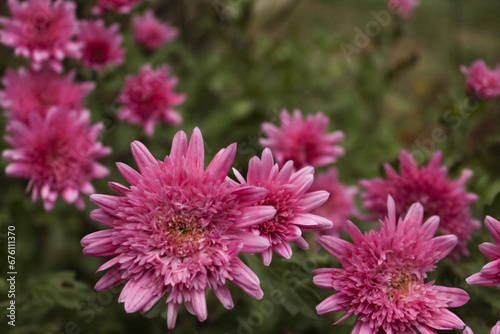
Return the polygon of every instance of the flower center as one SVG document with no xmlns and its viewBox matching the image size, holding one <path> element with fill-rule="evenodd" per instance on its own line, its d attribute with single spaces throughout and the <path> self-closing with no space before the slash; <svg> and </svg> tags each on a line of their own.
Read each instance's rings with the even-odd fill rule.
<svg viewBox="0 0 500 334">
<path fill-rule="evenodd" d="M 156 226 L 161 237 L 164 241 L 163 247 L 166 254 L 179 258 L 182 260 L 200 252 L 204 248 L 205 238 L 207 234 L 207 230 L 201 226 L 201 223 L 194 219 L 189 219 L 182 216 L 174 216 L 168 220 L 164 217 L 156 217 Z"/>
<path fill-rule="evenodd" d="M 415 274 L 397 273 L 393 273 L 392 277 L 390 281 L 390 287 L 394 289 L 401 290 L 406 290 L 409 284 L 417 281 L 418 279 L 416 275 Z"/>
</svg>

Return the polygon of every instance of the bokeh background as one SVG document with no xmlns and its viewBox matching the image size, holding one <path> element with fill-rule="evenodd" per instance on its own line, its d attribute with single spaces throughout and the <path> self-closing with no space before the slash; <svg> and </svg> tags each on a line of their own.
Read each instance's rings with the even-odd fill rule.
<svg viewBox="0 0 500 334">
<path fill-rule="evenodd" d="M 169 153 L 172 136 L 181 129 L 190 134 L 194 126 L 200 127 L 204 136 L 207 161 L 221 148 L 237 141 L 238 151 L 234 166 L 244 173 L 249 158 L 262 152 L 257 140 L 263 136 L 260 126 L 263 121 L 279 124 L 279 111 L 299 109 L 306 115 L 321 111 L 330 118 L 330 130 L 343 130 L 347 138 L 341 143 L 347 153 L 336 162 L 341 183 L 355 186 L 359 179 L 383 176 L 382 163 L 389 162 L 397 168 L 397 156 L 400 149 L 412 151 L 419 163 L 425 163 L 434 151 L 442 150 L 451 175 L 456 178 L 464 168 L 471 168 L 475 174 L 468 184 L 468 190 L 479 195 L 479 200 L 473 204 L 473 216 L 482 222 L 486 214 L 500 219 L 500 110 L 500 100 L 480 101 L 468 98 L 464 90 L 464 77 L 459 68 L 481 58 L 493 68 L 500 60 L 500 2 L 496 0 L 422 0 L 413 17 L 407 20 L 391 14 L 390 22 L 379 29 L 358 52 L 347 57 L 342 46 L 355 44 L 359 33 L 376 20 L 373 13 L 388 9 L 386 0 L 156 0 L 143 3 L 134 13 L 153 8 L 157 16 L 180 29 L 179 38 L 153 53 L 142 50 L 132 40 L 130 15 L 111 13 L 105 17 L 106 23 L 119 22 L 125 38 L 126 62 L 101 73 L 92 72 L 69 59 L 66 67 L 76 68 L 78 81 L 96 81 L 97 86 L 87 99 L 86 107 L 92 111 L 92 123 L 103 122 L 105 127 L 100 140 L 114 152 L 100 161 L 112 171 L 107 179 L 93 181 L 98 193 L 111 194 L 107 181 L 126 183 L 114 166 L 116 160 L 135 166 L 130 151 L 130 142 L 140 139 L 160 160 Z M 80 211 L 60 200 L 53 211 L 45 212 L 41 202 L 32 203 L 25 191 L 26 180 L 8 178 L 0 172 L 0 306 L 2 317 L 0 333 L 32 334 L 63 333 L 107 334 L 122 333 L 166 333 L 166 306 L 162 302 L 145 315 L 127 314 L 117 301 L 120 288 L 98 293 L 92 287 L 103 274 L 94 272 L 106 259 L 83 256 L 80 242 L 82 237 L 103 227 L 89 218 L 89 212 L 96 207 L 86 198 L 86 210 Z M 282 260 L 275 256 L 270 267 L 264 267 L 259 258 L 248 256 L 242 258 L 260 277 L 265 298 L 255 302 L 234 286 L 230 286 L 235 302 L 234 310 L 225 310 L 212 293 L 207 294 L 209 317 L 203 324 L 181 307 L 175 333 L 350 333 L 354 318 L 332 327 L 341 314 L 316 315 L 315 306 L 330 293 L 312 285 L 312 269 L 339 265 L 334 259 L 318 248 L 310 234 L 311 250 L 294 249 L 292 260 Z M 148 138 L 141 127 L 117 121 L 118 96 L 127 74 L 135 74 L 144 63 L 168 64 L 179 81 L 176 92 L 187 94 L 187 100 L 176 108 L 185 121 L 180 127 L 157 126 L 154 136 Z M 471 299 L 465 306 L 453 310 L 477 333 L 487 333 L 500 316 L 500 292 L 498 288 L 467 286 L 464 278 L 478 271 L 488 260 L 476 250 L 478 244 L 491 239 L 485 228 L 475 232 L 469 247 L 472 255 L 458 263 L 445 259 L 431 276 L 440 285 L 460 287 L 469 292 Z M 17 308 L 16 328 L 7 327 L 4 314 L 7 306 L 6 257 L 8 225 L 16 226 Z M 11 49 L 0 45 L 0 72 L 28 64 L 25 59 L 15 58 Z M 90 18 L 95 1 L 78 0 L 78 18 Z M 376 225 L 353 219 L 363 229 L 372 229 Z M 9 16 L 5 0 L 0 5 L 0 16 Z M 433 130 L 444 134 L 439 141 L 433 140 Z M 7 149 L 6 141 L 0 141 L 0 150 Z M 0 160 L 0 169 L 4 170 L 8 162 Z M 6 128 L 2 117 L 0 128 Z"/>
</svg>

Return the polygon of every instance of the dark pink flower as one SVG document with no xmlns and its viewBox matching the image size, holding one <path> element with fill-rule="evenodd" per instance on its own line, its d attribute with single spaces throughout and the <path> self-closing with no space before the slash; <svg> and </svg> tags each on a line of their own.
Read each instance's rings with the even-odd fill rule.
<svg viewBox="0 0 500 334">
<path fill-rule="evenodd" d="M 388 6 L 393 10 L 399 13 L 399 15 L 400 15 L 405 18 L 409 18 L 413 16 L 414 12 L 414 8 L 419 4 L 419 0 L 389 0 Z"/>
<path fill-rule="evenodd" d="M 492 261 L 484 266 L 481 271 L 467 278 L 467 283 L 472 285 L 487 286 L 500 286 L 500 222 L 492 217 L 487 216 L 484 223 L 496 243 L 496 244 L 485 242 L 479 246 L 480 251 Z"/>
<path fill-rule="evenodd" d="M 95 15 L 103 15 L 110 11 L 116 11 L 120 13 L 128 13 L 138 4 L 143 0 L 98 0 L 98 5 L 92 9 Z"/>
<path fill-rule="evenodd" d="M 308 115 L 304 121 L 299 110 L 294 110 L 292 117 L 285 109 L 281 113 L 281 129 L 269 123 L 263 123 L 262 130 L 269 138 L 264 138 L 259 141 L 262 146 L 270 148 L 275 156 L 279 165 L 282 166 L 289 160 L 293 161 L 296 168 L 301 168 L 307 166 L 317 167 L 334 163 L 338 156 L 344 155 L 344 150 L 340 147 L 335 145 L 345 137 L 342 131 L 336 131 L 331 133 L 325 134 L 329 121 L 321 112 L 314 115 Z"/>
<path fill-rule="evenodd" d="M 31 58 L 33 69 L 39 70 L 47 63 L 58 72 L 62 71 L 61 61 L 66 57 L 79 57 L 81 45 L 73 40 L 79 28 L 75 17 L 75 2 L 56 0 L 29 0 L 22 2 L 15 0 L 7 0 L 13 18 L 0 17 L 0 25 L 5 26 L 0 32 L 0 41 L 6 45 L 15 49 L 16 55 Z"/>
<path fill-rule="evenodd" d="M 127 76 L 125 86 L 120 95 L 119 100 L 124 106 L 119 112 L 118 117 L 122 120 L 142 125 L 148 135 L 153 135 L 155 124 L 159 121 L 163 121 L 169 124 L 178 125 L 182 122 L 182 118 L 172 107 L 181 103 L 185 100 L 185 94 L 175 94 L 173 91 L 178 82 L 177 78 L 169 78 L 170 71 L 168 66 L 164 65 L 154 71 L 150 65 L 144 65 L 140 70 L 137 76 Z"/>
<path fill-rule="evenodd" d="M 105 26 L 103 20 L 97 20 L 93 21 L 81 21 L 80 24 L 81 33 L 78 35 L 78 39 L 82 42 L 83 46 L 81 59 L 84 65 L 89 68 L 98 71 L 103 70 L 106 66 L 111 64 L 118 65 L 123 63 L 125 51 L 121 47 L 123 37 L 119 32 L 119 25 L 116 23 L 107 28 Z"/>
<path fill-rule="evenodd" d="M 32 198 L 35 202 L 40 194 L 46 210 L 51 210 L 55 204 L 57 198 L 59 194 L 66 202 L 74 204 L 81 210 L 84 206 L 84 202 L 80 196 L 80 192 L 87 195 L 93 193 L 94 189 L 89 180 L 96 178 L 104 178 L 109 170 L 94 160 L 110 154 L 109 147 L 103 147 L 101 143 L 95 142 L 102 129 L 102 124 L 97 124 L 89 128 L 90 113 L 80 111 L 76 112 L 55 108 L 51 108 L 44 119 L 39 113 L 31 113 L 27 124 L 16 120 L 9 123 L 8 129 L 13 136 L 7 136 L 6 141 L 14 148 L 3 151 L 2 157 L 11 163 L 6 167 L 6 174 L 11 177 L 29 178 L 28 191 L 32 188 Z"/>
<path fill-rule="evenodd" d="M 133 26 L 134 38 L 138 43 L 151 50 L 157 49 L 166 43 L 171 41 L 177 37 L 178 33 L 177 29 L 169 25 L 158 20 L 154 15 L 152 9 L 145 12 L 144 16 L 134 16 L 133 21 Z"/>
<path fill-rule="evenodd" d="M 207 318 L 206 290 L 211 289 L 226 309 L 233 308 L 233 302 L 226 282 L 231 281 L 251 297 L 259 299 L 263 296 L 258 277 L 236 256 L 241 252 L 256 253 L 268 247 L 269 243 L 248 232 L 238 229 L 264 221 L 275 215 L 275 208 L 268 206 L 255 206 L 254 203 L 262 199 L 269 191 L 255 187 L 234 187 L 226 178 L 236 153 L 236 143 L 218 153 L 205 170 L 202 133 L 196 127 L 188 144 L 185 132 L 178 132 L 174 138 L 170 155 L 161 161 L 155 159 L 143 144 L 136 141 L 131 144 L 132 152 L 140 173 L 125 164 L 117 163 L 119 171 L 130 184 L 130 188 L 113 182 L 109 186 L 120 196 L 92 195 L 91 200 L 100 207 L 91 213 L 92 219 L 112 228 L 92 233 L 81 240 L 84 254 L 92 256 L 113 256 L 99 270 L 110 269 L 95 286 L 96 290 L 105 290 L 125 282 L 118 301 L 123 302 L 127 312 L 147 312 L 166 292 L 168 308 L 167 321 L 168 329 L 175 326 L 179 306 L 183 301 L 187 310 L 203 321 Z"/>
<path fill-rule="evenodd" d="M 445 234 L 452 234 L 458 237 L 457 249 L 452 254 L 455 259 L 460 255 L 468 256 L 467 243 L 473 230 L 479 228 L 480 223 L 470 216 L 470 204 L 478 198 L 475 194 L 467 193 L 465 189 L 465 184 L 472 175 L 472 171 L 464 170 L 461 177 L 455 180 L 449 180 L 446 167 L 441 165 L 442 155 L 440 151 L 433 155 L 428 165 L 419 169 L 412 155 L 402 149 L 399 156 L 401 172 L 401 176 L 388 164 L 384 165 L 387 176 L 387 180 L 377 178 L 372 180 L 361 180 L 360 183 L 367 191 L 361 195 L 364 201 L 364 207 L 374 213 L 366 219 L 382 219 L 387 208 L 384 199 L 390 194 L 394 199 L 400 216 L 404 215 L 413 202 L 418 202 L 423 205 L 427 216 L 437 215 L 442 220 L 438 231 Z"/>
<path fill-rule="evenodd" d="M 324 268 L 315 270 L 314 282 L 318 287 L 338 291 L 315 307 L 319 315 L 332 312 L 347 312 L 335 325 L 354 315 L 358 315 L 352 333 L 377 334 L 381 333 L 416 334 L 416 329 L 423 333 L 436 333 L 435 329 L 444 330 L 461 329 L 466 326 L 458 317 L 446 308 L 463 306 L 469 299 L 468 293 L 460 289 L 433 285 L 433 282 L 424 283 L 427 273 L 435 269 L 435 264 L 453 250 L 458 240 L 454 235 L 434 236 L 439 224 L 439 217 L 433 216 L 423 223 L 424 209 L 418 202 L 412 205 L 404 218 L 400 218 L 396 225 L 396 208 L 393 201 L 389 196 L 388 203 L 388 217 L 382 221 L 381 229 L 363 234 L 353 223 L 348 222 L 347 229 L 353 241 L 353 244 L 333 236 L 322 236 L 319 240 L 320 245 L 324 248 L 341 263 L 342 268 Z"/>
<path fill-rule="evenodd" d="M 466 75 L 466 87 L 467 91 L 481 99 L 492 99 L 500 95 L 500 65 L 495 70 L 491 70 L 488 68 L 483 60 L 478 60 L 469 67 L 461 66 L 461 70 L 464 75 Z"/>
<path fill-rule="evenodd" d="M 309 191 L 317 191 L 322 190 L 327 191 L 330 195 L 327 201 L 317 208 L 311 211 L 311 213 L 324 217 L 333 222 L 333 227 L 319 231 L 320 234 L 331 235 L 336 236 L 345 229 L 345 224 L 347 219 L 358 214 L 354 201 L 354 197 L 358 190 L 356 186 L 347 187 L 341 184 L 338 179 L 336 168 L 330 168 L 326 173 L 318 174 L 314 179 Z"/>
<path fill-rule="evenodd" d="M 68 76 L 63 77 L 52 71 L 48 71 L 34 72 L 21 68 L 16 71 L 7 68 L 5 76 L 2 80 L 5 90 L 0 92 L 0 105 L 6 109 L 7 118 L 10 120 L 18 120 L 27 124 L 31 113 L 36 113 L 44 117 L 50 108 L 55 107 L 60 107 L 67 110 L 81 110 L 83 107 L 83 100 L 93 89 L 95 85 L 93 82 L 74 83 L 75 72 L 71 72 Z"/>
<path fill-rule="evenodd" d="M 262 160 L 255 156 L 249 161 L 247 180 L 238 172 L 234 170 L 235 175 L 242 185 L 261 187 L 266 189 L 270 192 L 257 205 L 268 205 L 276 208 L 276 214 L 265 221 L 244 226 L 254 234 L 269 243 L 269 247 L 260 253 L 265 265 L 269 265 L 272 259 L 273 251 L 285 259 L 291 258 L 292 252 L 289 242 L 293 242 L 303 249 L 308 249 L 308 244 L 301 235 L 303 231 L 314 231 L 332 227 L 332 222 L 325 218 L 310 213 L 308 212 L 318 207 L 326 201 L 329 195 L 326 191 L 307 192 L 313 181 L 314 168 L 310 167 L 305 167 L 295 173 L 292 161 L 288 161 L 280 171 L 278 164 L 274 164 L 272 153 L 267 147 L 262 154 Z"/>
</svg>

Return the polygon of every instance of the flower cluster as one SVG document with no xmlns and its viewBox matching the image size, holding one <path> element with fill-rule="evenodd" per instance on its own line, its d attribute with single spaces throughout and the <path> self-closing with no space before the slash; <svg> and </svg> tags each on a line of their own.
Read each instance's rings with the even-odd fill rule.
<svg viewBox="0 0 500 334">
<path fill-rule="evenodd" d="M 306 245 L 301 236 L 302 231 L 331 227 L 331 222 L 307 212 L 325 201 L 329 194 L 321 192 L 306 193 L 312 181 L 312 168 L 306 168 L 294 173 L 292 162 L 287 163 L 280 172 L 269 150 L 264 150 L 261 161 L 258 157 L 251 158 L 247 181 L 236 171 L 240 184 L 227 178 L 236 152 L 235 144 L 219 151 L 205 170 L 203 139 L 199 129 L 195 128 L 189 142 L 184 132 L 178 132 L 174 138 L 170 154 L 163 161 L 155 159 L 143 144 L 135 142 L 130 146 L 140 172 L 118 162 L 117 167 L 131 187 L 115 183 L 109 185 L 119 196 L 92 195 L 91 200 L 100 207 L 90 214 L 93 219 L 111 228 L 90 234 L 81 240 L 85 254 L 93 256 L 114 256 L 98 270 L 110 269 L 96 285 L 96 290 L 104 290 L 126 282 L 119 298 L 127 312 L 146 312 L 166 293 L 168 308 L 167 324 L 169 328 L 174 328 L 180 303 L 201 321 L 207 319 L 206 290 L 211 289 L 225 308 L 232 308 L 233 304 L 226 281 L 232 282 L 253 298 L 260 299 L 263 295 L 257 276 L 237 257 L 239 253 L 261 253 L 265 263 L 269 264 L 273 251 L 288 259 L 292 253 L 287 241 L 293 241 L 302 246 Z"/>
<path fill-rule="evenodd" d="M 123 64 L 125 52 L 121 45 L 123 38 L 120 32 L 120 26 L 116 23 L 106 27 L 103 20 L 76 20 L 76 3 L 71 1 L 51 0 L 8 0 L 12 18 L 0 18 L 0 42 L 14 49 L 16 55 L 31 58 L 30 69 L 21 68 L 17 70 L 9 69 L 1 81 L 4 87 L 0 92 L 0 106 L 4 107 L 7 120 L 7 141 L 13 148 L 3 151 L 3 157 L 10 163 L 5 170 L 8 176 L 29 179 L 28 190 L 32 189 L 32 199 L 42 198 L 46 210 L 52 209 L 58 196 L 80 208 L 85 204 L 79 193 L 88 195 L 94 192 L 90 179 L 106 177 L 108 170 L 94 160 L 109 155 L 110 149 L 102 146 L 97 140 L 103 128 L 101 123 L 90 126 L 90 111 L 85 109 L 84 99 L 97 85 L 93 82 L 76 82 L 74 69 L 64 76 L 62 61 L 67 57 L 77 58 L 86 67 L 95 71 L 104 71 L 109 64 L 118 65 Z M 146 65 L 135 82 L 129 78 L 120 99 L 125 103 L 125 108 L 120 113 L 120 117 L 144 125 L 151 134 L 155 122 L 160 119 L 178 125 L 182 118 L 170 107 L 184 101 L 184 95 L 171 93 L 177 80 L 168 78 L 169 71 L 167 65 L 154 72 Z M 174 28 L 164 25 L 153 17 L 152 11 L 148 11 L 137 29 L 142 42 L 153 48 L 174 38 L 177 32 Z M 123 13 L 129 12 L 140 1 L 106 1 L 100 0 L 95 12 L 104 13 L 113 9 Z"/>
<path fill-rule="evenodd" d="M 456 260 L 469 255 L 467 243 L 480 224 L 471 214 L 471 205 L 478 197 L 465 189 L 473 171 L 465 169 L 457 180 L 449 177 L 440 152 L 434 153 L 427 166 L 418 166 L 411 154 L 403 150 L 399 153 L 400 173 L 385 163 L 386 178 L 361 179 L 363 207 L 371 213 L 360 215 L 355 204 L 358 187 L 344 185 L 335 163 L 344 153 L 344 131 L 329 131 L 330 119 L 322 112 L 304 116 L 300 110 L 282 110 L 279 116 L 280 126 L 263 122 L 262 153 L 249 159 L 245 174 L 233 168 L 234 177 L 228 176 L 236 155 L 236 143 L 223 148 L 206 165 L 203 136 L 199 128 L 194 128 L 190 140 L 183 130 L 175 133 L 168 156 L 159 160 L 139 141 L 132 141 L 131 152 L 139 170 L 118 162 L 116 167 L 129 185 L 112 182 L 108 185 L 117 195 L 96 194 L 91 181 L 106 177 L 110 170 L 98 161 L 112 152 L 99 141 L 104 128 L 102 123 L 91 125 L 91 117 L 104 118 L 95 111 L 86 109 L 85 99 L 93 91 L 108 95 L 99 85 L 116 74 L 123 73 L 112 90 L 119 105 L 118 120 L 140 125 L 151 140 L 158 122 L 180 126 L 183 117 L 174 109 L 184 101 L 187 95 L 174 92 L 177 86 L 176 69 L 164 64 L 137 63 L 130 60 L 127 45 L 154 63 L 168 48 L 156 51 L 179 36 L 179 30 L 162 21 L 140 0 L 98 0 L 92 13 L 103 16 L 111 12 L 129 14 L 137 7 L 143 14 L 120 15 L 121 24 L 110 22 L 115 15 L 92 20 L 76 18 L 76 2 L 60 0 L 8 0 L 11 17 L 0 17 L 0 42 L 13 49 L 14 54 L 28 59 L 30 66 L 6 70 L 0 91 L 0 106 L 5 110 L 6 122 L 5 140 L 10 147 L 2 152 L 6 176 L 25 179 L 33 202 L 41 198 L 45 210 L 53 210 L 59 197 L 79 209 L 84 209 L 86 195 L 97 207 L 89 217 L 109 228 L 85 235 L 81 241 L 84 255 L 109 258 L 97 271 L 108 270 L 95 285 L 95 290 L 105 290 L 123 284 L 119 300 L 126 312 L 147 312 L 163 298 L 167 305 L 166 320 L 169 330 L 175 327 L 181 304 L 201 322 L 208 318 L 207 294 L 211 290 L 226 310 L 235 307 L 229 287 L 233 284 L 253 299 L 264 298 L 259 276 L 239 257 L 243 254 L 259 256 L 264 266 L 271 266 L 273 255 L 288 259 L 312 245 L 319 245 L 340 262 L 341 267 L 315 269 L 313 282 L 317 287 L 336 291 L 316 306 L 317 313 L 347 312 L 336 324 L 355 316 L 352 333 L 434 333 L 438 330 L 461 329 L 466 334 L 472 334 L 472 329 L 447 308 L 463 306 L 470 298 L 462 289 L 436 285 L 426 278 L 447 255 Z M 492 261 L 466 279 L 469 285 L 500 286 L 500 222 L 487 215 L 485 225 L 496 243 L 484 243 L 478 248 Z M 461 66 L 467 92 L 482 100 L 500 96 L 500 66 L 491 71 L 481 59 L 469 67 Z M 388 0 L 390 11 L 408 19 L 413 15 L 419 0 Z M 369 220 L 380 220 L 381 226 L 364 233 L 348 219 L 353 217 Z M 353 243 L 341 238 L 346 230 Z M 500 322 L 490 332 L 500 334 Z M 134 75 L 123 71 L 131 68 L 139 69 Z M 92 77 L 99 78 L 98 82 L 84 81 Z"/>
</svg>

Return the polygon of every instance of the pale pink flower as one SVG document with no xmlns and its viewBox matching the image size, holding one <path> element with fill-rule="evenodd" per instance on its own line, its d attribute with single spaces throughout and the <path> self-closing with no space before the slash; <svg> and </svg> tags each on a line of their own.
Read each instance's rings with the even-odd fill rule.
<svg viewBox="0 0 500 334">
<path fill-rule="evenodd" d="M 98 5 L 93 8 L 93 13 L 96 15 L 103 15 L 110 11 L 116 11 L 120 13 L 129 13 L 135 6 L 139 4 L 142 0 L 98 0 Z"/>
<path fill-rule="evenodd" d="M 358 191 L 357 187 L 353 186 L 347 187 L 341 184 L 338 179 L 337 170 L 334 168 L 330 168 L 327 172 L 316 175 L 309 191 L 317 191 L 322 190 L 327 191 L 330 195 L 327 201 L 317 208 L 311 211 L 311 213 L 324 217 L 333 222 L 333 227 L 319 231 L 318 233 L 328 235 L 336 236 L 345 229 L 345 224 L 347 219 L 358 214 L 354 201 L 354 197 Z"/>
<path fill-rule="evenodd" d="M 127 76 L 125 86 L 120 95 L 119 100 L 124 106 L 119 112 L 118 117 L 122 120 L 142 125 L 148 135 L 153 135 L 155 124 L 159 121 L 163 121 L 169 124 L 178 125 L 182 122 L 182 118 L 172 107 L 181 103 L 185 100 L 185 94 L 176 94 L 173 91 L 178 82 L 177 78 L 169 78 L 170 71 L 168 66 L 164 65 L 154 71 L 150 65 L 144 65 L 140 70 L 137 76 Z"/>
<path fill-rule="evenodd" d="M 467 326 L 464 330 L 462 334 L 474 334 L 474 333 L 471 328 Z"/>
<path fill-rule="evenodd" d="M 4 138 L 14 149 L 3 150 L 2 157 L 11 163 L 6 168 L 6 174 L 11 177 L 29 178 L 27 191 L 32 190 L 32 198 L 35 202 L 40 194 L 46 210 L 51 210 L 55 204 L 57 198 L 60 194 L 63 199 L 81 209 L 84 207 L 84 202 L 79 193 L 89 195 L 95 191 L 89 180 L 96 178 L 104 178 L 109 170 L 94 160 L 110 154 L 109 148 L 96 141 L 102 129 L 102 124 L 97 124 L 89 128 L 90 115 L 88 111 L 69 111 L 64 109 L 52 108 L 43 119 L 39 113 L 31 113 L 27 124 L 16 120 L 9 123 L 8 130 L 13 134 Z"/>
<path fill-rule="evenodd" d="M 81 110 L 83 107 L 83 100 L 94 88 L 95 84 L 91 82 L 74 83 L 75 71 L 71 72 L 68 76 L 64 77 L 52 71 L 47 70 L 39 72 L 30 71 L 22 68 L 16 71 L 7 68 L 5 76 L 2 80 L 5 90 L 0 91 L 0 104 L 6 111 L 7 118 L 10 120 L 18 119 L 22 122 L 27 123 L 31 113 L 39 113 L 43 118 L 51 107 L 59 107 L 69 110 Z"/>
<path fill-rule="evenodd" d="M 467 283 L 472 285 L 487 286 L 500 286 L 500 222 L 492 217 L 488 216 L 485 219 L 484 223 L 496 243 L 497 244 L 486 242 L 479 245 L 480 251 L 492 261 L 484 266 L 479 273 L 474 274 L 467 278 Z"/>
<path fill-rule="evenodd" d="M 387 209 L 385 200 L 389 194 L 395 199 L 398 215 L 402 216 L 414 202 L 420 202 L 424 207 L 427 216 L 438 215 L 442 221 L 439 227 L 440 233 L 457 235 L 458 239 L 457 249 L 451 254 L 456 260 L 461 255 L 467 256 L 469 253 L 467 249 L 467 242 L 470 238 L 472 231 L 480 227 L 480 223 L 470 216 L 470 204 L 477 199 L 477 195 L 466 192 L 465 184 L 472 175 L 472 171 L 464 170 L 460 178 L 453 180 L 449 179 L 446 167 L 441 165 L 442 156 L 441 152 L 435 153 L 427 166 L 419 168 L 411 155 L 403 149 L 399 155 L 401 176 L 388 164 L 384 164 L 387 180 L 377 178 L 372 180 L 361 180 L 360 183 L 367 191 L 361 195 L 364 201 L 364 207 L 374 213 L 366 219 L 380 219 L 384 217 L 384 213 Z"/>
<path fill-rule="evenodd" d="M 461 66 L 461 70 L 464 75 L 466 75 L 466 83 L 465 83 L 467 91 L 481 99 L 492 99 L 500 95 L 500 65 L 495 70 L 491 70 L 488 68 L 483 60 L 478 60 L 472 64 L 469 69 L 465 66 Z"/>
<path fill-rule="evenodd" d="M 134 16 L 132 24 L 133 26 L 134 39 L 140 44 L 147 48 L 152 50 L 157 49 L 176 38 L 178 34 L 178 30 L 171 26 L 158 20 L 154 15 L 152 9 L 145 12 L 144 16 Z"/>
<path fill-rule="evenodd" d="M 388 6 L 393 10 L 398 12 L 403 18 L 409 18 L 413 16 L 414 12 L 414 8 L 419 4 L 419 0 L 389 0 Z"/>
<path fill-rule="evenodd" d="M 269 265 L 272 259 L 273 251 L 284 258 L 289 259 L 292 254 L 292 250 L 288 242 L 293 242 L 303 249 L 308 249 L 308 244 L 302 236 L 302 231 L 314 231 L 332 227 L 332 222 L 325 218 L 310 213 L 308 212 L 318 207 L 326 201 L 329 195 L 326 191 L 307 192 L 313 181 L 314 167 L 305 167 L 296 172 L 292 161 L 288 161 L 281 170 L 274 162 L 273 155 L 267 147 L 262 154 L 262 160 L 255 156 L 249 162 L 247 181 L 238 171 L 233 170 L 239 182 L 243 185 L 262 187 L 270 191 L 257 205 L 269 205 L 276 208 L 276 214 L 267 220 L 245 227 L 255 235 L 269 242 L 269 247 L 260 254 L 265 266 Z"/>
<path fill-rule="evenodd" d="M 61 61 L 66 57 L 79 57 L 81 45 L 73 40 L 78 31 L 78 27 L 75 15 L 75 2 L 56 0 L 29 0 L 22 2 L 15 0 L 7 0 L 13 18 L 0 17 L 0 24 L 5 28 L 0 31 L 0 41 L 4 44 L 15 49 L 15 55 L 22 56 L 32 59 L 32 69 L 39 70 L 47 63 L 58 72 L 62 71 Z"/>
<path fill-rule="evenodd" d="M 320 236 L 319 243 L 342 264 L 342 268 L 323 268 L 312 271 L 316 274 L 313 281 L 318 287 L 338 291 L 315 307 L 319 315 L 332 312 L 347 312 L 335 325 L 354 315 L 358 315 L 352 333 L 378 334 L 382 333 L 415 334 L 417 329 L 421 333 L 436 333 L 435 329 L 446 330 L 466 327 L 461 319 L 446 308 L 463 306 L 469 299 L 468 293 L 460 289 L 433 285 L 433 282 L 424 283 L 427 273 L 435 269 L 435 264 L 454 249 L 458 239 L 453 235 L 434 237 L 439 223 L 439 217 L 433 216 L 423 223 L 424 209 L 418 202 L 412 205 L 405 217 L 396 222 L 396 209 L 393 199 L 388 197 L 388 217 L 381 221 L 381 228 L 364 234 L 351 222 L 347 222 L 347 229 L 354 244 L 333 236 Z"/>
<path fill-rule="evenodd" d="M 234 187 L 226 178 L 236 153 L 236 143 L 221 150 L 204 171 L 204 158 L 203 139 L 199 129 L 195 128 L 188 144 L 185 132 L 179 131 L 173 139 L 171 153 L 162 161 L 156 160 L 142 143 L 136 141 L 132 143 L 131 150 L 140 172 L 122 163 L 117 163 L 119 171 L 130 184 L 130 188 L 113 182 L 109 186 L 120 196 L 92 195 L 90 200 L 100 207 L 91 213 L 92 219 L 112 228 L 92 233 L 81 240 L 84 254 L 92 256 L 113 256 L 99 270 L 110 269 L 95 286 L 96 290 L 105 290 L 125 282 L 118 301 L 123 302 L 126 312 L 146 312 L 166 293 L 168 306 L 167 321 L 168 329 L 175 326 L 179 305 L 183 302 L 188 311 L 203 321 L 207 318 L 206 290 L 211 288 L 225 308 L 233 308 L 233 302 L 226 282 L 231 281 L 251 297 L 259 299 L 263 296 L 258 277 L 236 256 L 241 252 L 256 253 L 268 247 L 268 242 L 240 229 L 246 226 L 260 223 L 275 215 L 275 208 L 268 206 L 254 206 L 269 192 L 263 188 L 251 187 Z"/>
<path fill-rule="evenodd" d="M 269 137 L 258 140 L 263 147 L 269 147 L 275 156 L 279 165 L 282 166 L 289 160 L 293 161 L 296 168 L 301 168 L 307 166 L 317 167 L 334 163 L 338 156 L 344 155 L 344 150 L 335 144 L 343 140 L 344 136 L 343 131 L 337 131 L 325 134 L 329 121 L 321 112 L 314 115 L 308 115 L 304 121 L 301 112 L 295 109 L 292 116 L 285 109 L 280 113 L 281 121 L 281 129 L 269 123 L 263 123 L 262 128 L 263 132 Z"/>
<path fill-rule="evenodd" d="M 500 334 L 500 321 L 498 321 L 492 329 L 491 328 L 490 334 Z M 474 333 L 470 327 L 466 327 L 463 332 L 463 334 L 474 334 Z"/>
<path fill-rule="evenodd" d="M 125 51 L 122 49 L 121 44 L 123 40 L 123 36 L 119 32 L 119 26 L 117 23 L 113 24 L 108 28 L 105 27 L 103 20 L 97 20 L 93 21 L 81 21 L 80 26 L 81 32 L 78 36 L 78 38 L 83 44 L 81 60 L 86 67 L 97 71 L 101 71 L 108 65 L 118 65 L 123 63 Z"/>
</svg>

